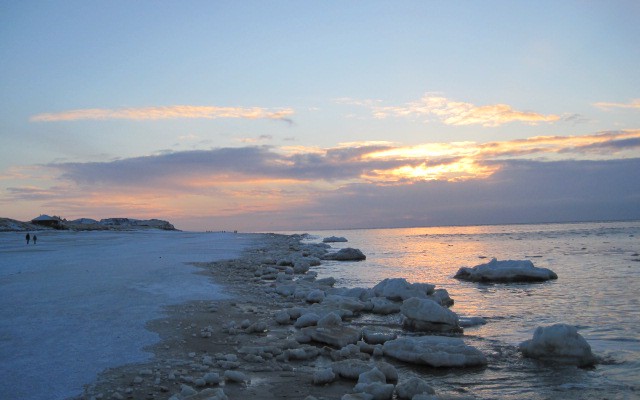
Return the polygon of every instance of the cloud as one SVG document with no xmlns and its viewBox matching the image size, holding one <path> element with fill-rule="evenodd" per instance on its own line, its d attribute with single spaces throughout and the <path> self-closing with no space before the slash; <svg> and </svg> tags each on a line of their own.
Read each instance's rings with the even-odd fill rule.
<svg viewBox="0 0 640 400">
<path fill-rule="evenodd" d="M 397 106 L 381 106 L 377 100 L 356 100 L 345 98 L 337 99 L 337 103 L 367 107 L 371 109 L 375 118 L 382 119 L 390 117 L 433 117 L 447 125 L 481 125 L 487 127 L 496 127 L 507 123 L 518 122 L 534 125 L 543 122 L 547 123 L 561 120 L 561 116 L 553 114 L 545 114 L 529 111 L 519 111 L 506 104 L 498 104 L 478 106 L 471 103 L 456 101 L 431 93 L 426 93 L 420 100 Z"/>
<path fill-rule="evenodd" d="M 334 98 L 334 102 L 338 104 L 351 105 L 367 107 L 376 107 L 383 102 L 382 100 L 376 99 L 356 99 L 348 97 Z"/>
<path fill-rule="evenodd" d="M 261 135 L 255 138 L 242 138 L 238 139 L 239 142 L 244 143 L 254 143 L 273 140 L 273 136 L 271 135 Z"/>
<path fill-rule="evenodd" d="M 387 142 L 349 143 L 330 148 L 251 146 L 232 148 L 217 148 L 208 150 L 170 151 L 148 156 L 101 162 L 71 163 L 54 163 L 48 165 L 49 169 L 58 170 L 61 178 L 83 185 L 111 185 L 125 187 L 156 186 L 178 190 L 190 190 L 226 184 L 275 181 L 292 183 L 313 182 L 326 186 L 335 186 L 347 183 L 360 182 L 391 184 L 429 180 L 448 180 L 455 181 L 486 178 L 498 170 L 499 166 L 486 162 L 517 158 L 544 157 L 548 159 L 605 159 L 615 157 L 633 157 L 640 148 L 640 130 L 614 131 L 582 136 L 542 136 L 508 141 L 479 143 L 473 142 L 429 143 L 413 146 L 400 146 Z"/>
<path fill-rule="evenodd" d="M 572 136 L 541 136 L 502 142 L 492 142 L 481 144 L 480 148 L 484 158 L 507 157 L 512 157 L 535 154 L 541 154 L 549 156 L 554 156 L 561 153 L 570 154 L 573 158 L 589 155 L 598 155 L 608 158 L 612 156 L 611 150 L 616 150 L 615 153 L 626 151 L 634 151 L 639 148 L 637 141 L 640 137 L 640 130 L 623 130 L 619 131 L 607 131 L 592 135 Z"/>
<path fill-rule="evenodd" d="M 626 131 L 609 131 L 591 135 L 577 136 L 541 136 L 508 141 L 477 143 L 473 142 L 429 143 L 414 146 L 404 147 L 395 146 L 365 154 L 365 158 L 414 161 L 396 169 L 378 170 L 370 178 L 378 182 L 385 181 L 464 180 L 486 178 L 498 170 L 495 164 L 487 164 L 486 161 L 490 161 L 538 156 L 551 160 L 569 159 L 609 159 L 613 157 L 637 157 L 640 146 L 640 130 L 628 130 Z"/>
<path fill-rule="evenodd" d="M 632 109 L 640 109 L 640 99 L 632 99 L 629 103 L 625 103 L 603 102 L 598 102 L 593 104 L 594 106 L 604 110 L 610 110 L 615 108 Z"/>
<path fill-rule="evenodd" d="M 11 187 L 7 188 L 8 195 L 5 200 L 31 201 L 36 200 L 49 200 L 61 197 L 65 190 L 61 187 L 53 187 L 45 189 L 32 186 L 25 186 L 21 187 Z"/>
<path fill-rule="evenodd" d="M 562 121 L 573 123 L 575 125 L 583 123 L 586 123 L 591 121 L 590 119 L 578 113 L 566 113 L 562 115 Z"/>
<path fill-rule="evenodd" d="M 290 117 L 294 112 L 292 108 L 272 109 L 257 107 L 247 108 L 237 107 L 198 106 L 192 105 L 175 105 L 168 106 L 110 109 L 80 109 L 54 113 L 45 113 L 32 116 L 29 121 L 36 122 L 47 122 L 89 120 L 108 120 L 115 119 L 138 120 L 189 119 L 214 119 L 223 118 L 258 119 L 269 119 L 280 120 L 292 123 Z"/>
<path fill-rule="evenodd" d="M 635 216 L 629 205 L 640 202 L 637 173 L 640 163 L 640 130 L 624 130 L 577 136 L 541 136 L 507 141 L 434 143 L 406 146 L 388 142 L 343 143 L 330 148 L 257 146 L 164 152 L 152 155 L 99 162 L 60 162 L 43 165 L 25 172 L 35 174 L 24 181 L 45 183 L 14 185 L 0 193 L 2 206 L 27 202 L 37 209 L 45 209 L 66 216 L 155 216 L 192 221 L 196 215 L 232 224 L 224 228 L 265 229 L 308 229 L 311 222 L 317 228 L 518 222 L 582 218 L 591 212 L 594 218 Z"/>
<path fill-rule="evenodd" d="M 306 225 L 305 229 L 325 229 L 379 227 L 403 227 L 437 225 L 518 223 L 533 222 L 572 221 L 607 219 L 627 219 L 640 218 L 640 209 L 636 206 L 640 200 L 640 184 L 636 171 L 640 170 L 640 158 L 623 160 L 585 161 L 568 160 L 553 162 L 543 162 L 527 160 L 510 160 L 501 162 L 499 171 L 487 179 L 452 182 L 448 181 L 425 181 L 399 186 L 381 186 L 358 183 L 342 187 L 334 191 L 327 191 L 314 198 L 314 202 L 301 209 L 289 211 L 290 215 L 314 214 L 313 227 Z M 289 225 L 301 223 L 289 215 Z"/>
<path fill-rule="evenodd" d="M 200 139 L 200 137 L 194 134 L 186 134 L 182 135 L 179 135 L 178 138 L 181 141 L 192 141 Z"/>
<path fill-rule="evenodd" d="M 0 181 L 5 180 L 9 180 L 28 179 L 35 174 L 41 172 L 39 167 L 35 166 L 11 166 L 5 171 L 0 174 Z"/>
<path fill-rule="evenodd" d="M 640 182 L 635 171 L 640 170 L 640 158 L 620 160 L 584 161 L 569 160 L 546 162 L 526 160 L 510 160 L 502 162 L 499 172 L 486 179 L 451 182 L 447 181 L 421 181 L 409 185 L 385 186 L 362 183 L 354 183 L 332 190 L 317 191 L 308 196 L 308 201 L 279 208 L 243 210 L 241 214 L 229 213 L 186 217 L 179 221 L 187 226 L 223 226 L 229 229 L 264 231 L 284 230 L 313 231 L 324 229 L 383 228 L 443 225 L 457 225 L 523 223 L 538 223 L 558 221 L 583 221 L 640 219 Z"/>
<path fill-rule="evenodd" d="M 103 162 L 49 164 L 48 167 L 60 171 L 61 177 L 82 185 L 111 185 L 131 187 L 163 185 L 165 187 L 174 187 L 181 190 L 204 185 L 207 181 L 211 187 L 228 182 L 250 182 L 270 180 L 285 180 L 293 182 L 318 181 L 331 182 L 358 179 L 369 170 L 395 168 L 408 162 L 403 160 L 363 159 L 366 154 L 384 149 L 379 146 L 363 146 L 348 148 L 334 148 L 318 151 L 314 150 L 290 152 L 277 151 L 272 146 L 249 146 L 238 148 L 224 148 L 175 152 Z"/>
</svg>

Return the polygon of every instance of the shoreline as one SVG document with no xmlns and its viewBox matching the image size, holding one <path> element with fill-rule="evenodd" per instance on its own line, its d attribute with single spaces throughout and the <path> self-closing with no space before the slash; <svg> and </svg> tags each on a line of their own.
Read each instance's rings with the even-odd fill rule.
<svg viewBox="0 0 640 400">
<path fill-rule="evenodd" d="M 341 347 L 298 339 L 300 330 L 294 327 L 295 318 L 283 325 L 275 321 L 273 315 L 282 310 L 303 310 L 313 305 L 303 298 L 277 294 L 277 287 L 294 281 L 331 291 L 334 282 L 333 278 L 315 279 L 318 273 L 311 271 L 297 274 L 284 273 L 290 260 L 301 257 L 319 261 L 315 256 L 327 253 L 325 244 L 301 244 L 304 235 L 265 234 L 261 245 L 245 250 L 239 258 L 212 262 L 190 263 L 203 269 L 198 274 L 211 278 L 214 283 L 221 286 L 224 294 L 231 296 L 229 300 L 196 301 L 165 307 L 166 316 L 149 322 L 146 328 L 160 335 L 160 342 L 143 350 L 153 352 L 153 357 L 147 362 L 125 365 L 103 371 L 93 383 L 85 386 L 84 394 L 72 400 L 133 399 L 175 400 L 180 399 L 218 399 L 209 394 L 219 387 L 229 399 L 340 399 L 347 394 L 352 394 L 358 376 L 343 379 L 337 376 L 328 384 L 314 384 L 314 374 L 320 369 L 325 369 L 337 361 L 354 359 L 367 362 L 373 367 L 381 363 L 391 369 L 397 384 L 397 373 L 392 365 L 385 363 L 381 355 L 374 356 L 370 353 L 340 354 Z M 256 276 L 256 270 L 265 266 L 265 262 L 281 271 L 280 278 L 273 279 Z M 224 378 L 225 371 L 241 372 L 247 381 L 239 382 Z M 198 380 L 210 373 L 219 374 L 219 383 L 211 384 Z M 344 318 L 344 326 L 350 326 L 349 318 Z"/>
<path fill-rule="evenodd" d="M 283 353 L 260 354 L 262 365 L 252 356 L 240 352 L 243 342 L 260 346 L 273 340 L 281 351 L 308 351 L 307 342 L 297 342 L 298 348 L 286 348 L 276 333 L 285 332 L 292 341 L 303 330 L 290 326 L 301 311 L 315 311 L 333 297 L 369 304 L 385 301 L 377 282 L 405 277 L 414 282 L 431 282 L 449 291 L 457 303 L 450 309 L 459 315 L 464 332 L 463 341 L 485 353 L 489 367 L 473 369 L 431 368 L 395 361 L 402 386 L 408 377 L 421 377 L 437 390 L 439 398 L 493 398 L 508 393 L 539 393 L 540 399 L 560 393 L 567 399 L 599 395 L 603 389 L 620 399 L 637 393 L 638 351 L 634 319 L 623 318 L 619 311 L 632 310 L 634 297 L 622 278 L 636 272 L 638 224 L 593 226 L 589 231 L 572 229 L 537 231 L 515 229 L 504 233 L 455 234 L 444 237 L 407 236 L 400 230 L 392 236 L 331 232 L 349 237 L 349 243 L 332 245 L 331 252 L 350 246 L 361 248 L 369 257 L 363 263 L 326 261 L 305 274 L 289 275 L 285 272 L 327 249 L 312 248 L 323 236 L 294 237 L 271 234 L 241 235 L 170 233 L 89 234 L 59 233 L 31 248 L 13 234 L 3 234 L 3 278 L 3 292 L 9 302 L 3 310 L 3 327 L 15 329 L 15 340 L 4 341 L 2 368 L 7 378 L 2 391 L 13 398 L 56 399 L 84 398 L 83 393 L 122 398 L 166 398 L 175 395 L 183 382 L 198 391 L 220 388 L 246 394 L 246 389 L 237 384 L 196 386 L 206 370 L 222 374 L 233 367 L 225 354 L 232 354 L 241 370 L 247 365 L 248 389 L 269 394 L 269 382 L 301 376 L 309 383 L 314 376 L 304 375 L 304 362 L 275 360 L 279 367 L 263 378 L 251 372 L 264 367 Z M 566 323 L 578 328 L 601 361 L 593 370 L 567 368 L 525 357 L 518 345 L 530 340 L 542 319 L 547 324 Z M 556 267 L 561 280 L 538 284 L 475 284 L 453 279 L 457 265 L 472 265 L 480 253 L 517 260 L 530 254 L 548 254 L 540 264 Z M 341 318 L 348 327 L 393 331 L 402 339 L 418 338 L 420 334 L 404 330 L 400 322 L 406 312 L 380 316 L 365 308 L 359 316 Z M 305 364 L 323 372 L 333 363 L 336 350 L 350 346 L 312 345 L 317 353 Z M 191 352 L 187 345 L 209 326 L 211 335 L 224 338 Z M 104 393 L 89 389 L 101 373 L 112 367 L 121 368 L 102 386 Z M 342 384 L 343 394 L 353 392 L 355 382 L 335 382 L 323 389 L 319 397 L 341 398 L 325 390 Z M 265 322 L 267 333 L 244 331 L 242 320 Z M 168 343 L 164 358 L 153 358 L 152 347 L 162 339 Z M 324 303 L 309 297 L 323 280 Z M 562 312 L 577 301 L 586 305 L 570 315 Z M 234 302 L 221 301 L 232 287 L 238 292 Z M 466 328 L 477 316 L 485 318 L 487 324 Z M 281 309 L 285 310 L 287 324 L 276 324 Z M 455 256 L 467 262 L 452 262 L 452 246 L 460 250 Z M 592 266 L 585 275 L 582 261 L 588 257 Z M 134 385 L 147 385 L 149 391 L 135 391 Z M 327 276 L 338 278 L 334 288 Z M 385 342 L 382 355 L 389 358 Z M 214 356 L 204 364 L 204 354 Z M 14 290 L 21 284 L 30 290 Z M 371 359 L 363 350 L 356 354 Z M 442 337 L 438 332 L 423 336 Z M 235 319 L 234 327 L 223 325 Z M 216 351 L 226 356 L 216 360 Z M 622 307 L 610 302 L 615 297 Z M 175 366 L 174 379 L 168 377 Z M 187 302 L 199 299 L 213 302 Z"/>
<path fill-rule="evenodd" d="M 298 398 L 303 399 L 310 395 L 320 399 L 338 399 L 353 390 L 353 381 L 338 380 L 327 386 L 313 385 L 313 374 L 317 369 L 316 360 L 287 360 L 277 361 L 253 358 L 238 351 L 249 346 L 280 346 L 284 348 L 300 348 L 294 338 L 296 329 L 291 325 L 279 325 L 273 322 L 273 314 L 289 307 L 309 305 L 303 299 L 294 302 L 269 290 L 276 281 L 256 279 L 255 270 L 261 262 L 274 256 L 286 258 L 296 251 L 290 249 L 301 241 L 301 235 L 264 234 L 264 242 L 255 248 L 245 250 L 239 258 L 221 261 L 189 263 L 202 269 L 198 274 L 209 278 L 223 289 L 224 294 L 232 297 L 227 300 L 200 300 L 164 307 L 165 316 L 147 323 L 147 329 L 159 335 L 161 341 L 143 350 L 154 353 L 148 362 L 124 365 L 103 371 L 93 383 L 85 386 L 84 393 L 72 400 L 113 399 L 136 399 L 209 398 L 183 396 L 183 384 L 199 392 L 207 388 L 222 388 L 229 399 L 251 398 L 255 399 Z M 249 379 L 243 383 L 223 381 L 224 370 L 240 371 Z M 196 380 L 210 372 L 217 372 L 221 378 L 219 384 L 201 386 Z M 242 328 L 248 321 L 249 325 L 264 322 L 267 330 L 249 333 Z M 330 359 L 330 352 L 336 350 L 321 346 L 319 356 Z"/>
<path fill-rule="evenodd" d="M 516 366 L 515 376 L 527 379 L 533 371 L 543 379 L 551 379 L 559 369 L 538 366 L 538 361 L 524 361 L 516 346 L 509 344 L 494 344 L 490 337 L 460 335 L 461 331 L 434 331 L 432 324 L 425 329 L 405 325 L 401 318 L 410 314 L 399 310 L 398 287 L 381 286 L 384 281 L 372 288 L 334 288 L 335 279 L 328 277 L 319 278 L 313 268 L 326 259 L 328 245 L 321 243 L 305 243 L 305 235 L 262 234 L 255 246 L 245 249 L 238 258 L 213 262 L 190 263 L 201 268 L 200 274 L 208 277 L 232 298 L 227 300 L 197 301 L 165 307 L 165 317 L 148 322 L 147 329 L 160 335 L 160 342 L 146 349 L 155 353 L 149 362 L 125 365 L 105 371 L 75 400 L 124 399 L 200 400 L 205 399 L 335 399 L 350 400 L 370 398 L 356 392 L 359 375 L 376 367 L 385 374 L 382 386 L 389 386 L 395 391 L 418 377 L 426 384 L 432 384 L 437 396 L 422 396 L 414 399 L 459 399 L 477 398 L 471 394 L 478 380 Z M 396 344 L 422 338 L 463 340 L 481 348 L 485 361 L 460 365 L 422 365 L 412 360 L 404 360 L 391 352 Z M 337 326 L 345 332 L 357 331 L 357 339 L 335 342 L 318 340 L 309 333 L 325 328 L 320 323 L 328 314 L 339 314 Z M 447 307 L 453 304 L 446 291 L 425 283 L 415 283 L 403 288 L 403 296 L 425 288 L 426 297 Z M 559 386 L 566 398 L 580 398 L 598 393 L 598 386 L 565 394 L 564 386 Z M 472 327 L 476 318 L 466 314 L 458 327 Z M 316 312 L 316 320 L 304 325 L 297 323 Z M 336 271 L 333 262 L 319 269 Z M 451 375 L 452 379 L 439 379 L 444 375 Z M 391 395 L 374 399 L 391 399 Z M 467 381 L 465 376 L 476 376 Z"/>
</svg>

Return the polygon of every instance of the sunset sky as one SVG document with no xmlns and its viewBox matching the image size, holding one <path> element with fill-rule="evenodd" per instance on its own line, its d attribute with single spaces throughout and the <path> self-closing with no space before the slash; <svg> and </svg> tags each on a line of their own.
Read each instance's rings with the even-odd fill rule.
<svg viewBox="0 0 640 400">
<path fill-rule="evenodd" d="M 0 1 L 0 216 L 29 221 L 40 214 L 59 215 L 68 219 L 119 217 L 168 219 L 180 229 L 257 231 L 632 219 L 640 216 L 640 1 L 321 1 L 63 1 Z"/>
</svg>

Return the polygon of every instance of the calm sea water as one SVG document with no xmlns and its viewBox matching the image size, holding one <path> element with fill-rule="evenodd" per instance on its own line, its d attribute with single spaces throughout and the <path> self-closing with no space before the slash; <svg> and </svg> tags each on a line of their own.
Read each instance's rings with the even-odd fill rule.
<svg viewBox="0 0 640 400">
<path fill-rule="evenodd" d="M 488 320 L 487 325 L 465 329 L 465 342 L 483 350 L 489 359 L 489 367 L 465 371 L 405 367 L 405 373 L 418 375 L 430 381 L 438 393 L 472 398 L 533 399 L 631 399 L 640 398 L 640 221 L 624 222 L 517 225 L 355 230 L 309 232 L 318 239 L 333 235 L 346 237 L 350 242 L 331 244 L 334 248 L 353 247 L 361 249 L 367 256 L 367 261 L 352 263 L 325 262 L 317 271 L 323 276 L 334 276 L 338 281 L 336 286 L 353 287 L 371 287 L 385 278 L 403 277 L 412 282 L 427 282 L 448 290 L 456 304 L 451 308 L 461 316 L 482 316 Z M 602 363 L 592 370 L 550 365 L 522 358 L 517 350 L 518 343 L 531 338 L 536 326 L 563 323 L 576 325 Z M 452 278 L 460 266 L 472 266 L 489 261 L 492 256 L 498 259 L 530 259 L 536 266 L 550 268 L 558 274 L 558 281 L 533 284 L 483 284 L 462 282 Z M 373 319 L 360 322 L 376 324 L 393 322 Z"/>
</svg>

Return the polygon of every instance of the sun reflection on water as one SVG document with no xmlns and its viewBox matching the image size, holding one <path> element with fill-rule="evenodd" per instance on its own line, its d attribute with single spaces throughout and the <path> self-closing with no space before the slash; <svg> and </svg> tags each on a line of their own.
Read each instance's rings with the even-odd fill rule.
<svg viewBox="0 0 640 400">
<path fill-rule="evenodd" d="M 623 223 L 558 224 L 452 227 L 331 231 L 316 233 L 316 239 L 329 236 L 345 236 L 350 242 L 332 244 L 333 248 L 353 247 L 361 249 L 367 256 L 366 261 L 352 263 L 324 262 L 317 270 L 321 276 L 334 276 L 341 287 L 372 287 L 384 279 L 402 277 L 411 282 L 426 282 L 447 290 L 455 302 L 451 309 L 462 317 L 482 316 L 488 324 L 464 329 L 465 340 L 489 355 L 491 368 L 471 373 L 436 375 L 429 371 L 429 377 L 437 382 L 438 387 L 456 389 L 461 383 L 474 388 L 474 392 L 482 398 L 553 398 L 561 389 L 563 398 L 588 398 L 602 390 L 609 392 L 629 387 L 639 389 L 636 378 L 640 372 L 640 337 L 637 332 L 640 318 L 637 296 L 640 289 L 639 251 L 640 221 Z M 531 338 L 536 327 L 560 322 L 578 326 L 580 332 L 588 341 L 596 354 L 609 361 L 598 368 L 599 373 L 589 374 L 578 370 L 564 371 L 562 380 L 546 367 L 523 361 L 517 350 L 518 343 Z M 453 277 L 459 268 L 488 262 L 492 258 L 517 260 L 530 259 L 536 266 L 553 269 L 560 278 L 556 281 L 533 284 L 483 284 L 457 281 Z M 581 387 L 579 391 L 568 393 L 561 385 Z M 548 388 L 551 379 L 555 388 Z"/>
</svg>

